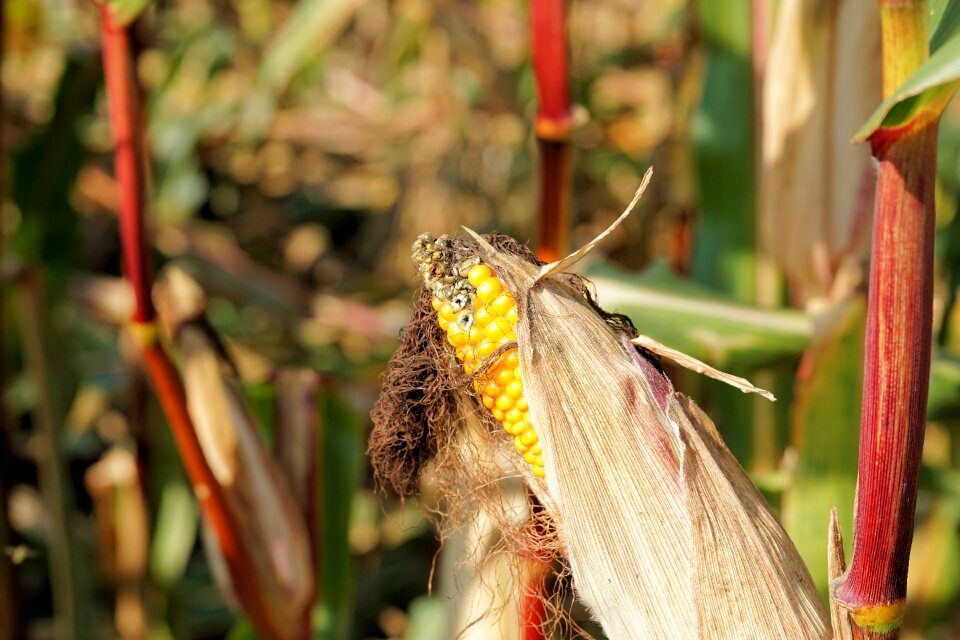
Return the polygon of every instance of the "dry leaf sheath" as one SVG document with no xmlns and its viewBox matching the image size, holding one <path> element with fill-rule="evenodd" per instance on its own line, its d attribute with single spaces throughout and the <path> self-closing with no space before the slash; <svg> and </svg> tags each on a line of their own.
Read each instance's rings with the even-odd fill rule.
<svg viewBox="0 0 960 640">
<path fill-rule="evenodd" d="M 725 445 L 708 417 L 689 399 L 675 391 L 657 367 L 630 342 L 637 334 L 627 319 L 603 312 L 595 305 L 582 278 L 543 266 L 503 236 L 482 237 L 470 231 L 468 240 L 421 237 L 415 251 L 427 288 L 386 378 L 383 393 L 374 413 L 375 428 L 370 451 L 379 478 L 409 492 L 427 452 L 444 453 L 457 439 L 449 430 L 465 423 L 464 403 L 453 399 L 471 393 L 483 406 L 476 411 L 496 420 L 503 431 L 496 438 L 513 449 L 514 470 L 523 475 L 552 518 L 562 554 L 572 570 L 575 590 L 612 640 L 640 638 L 829 638 L 827 619 L 808 572 L 787 535 Z M 511 328 L 498 323 L 494 300 L 499 300 L 503 318 L 516 318 Z M 442 333 L 424 319 L 439 316 Z M 445 427 L 437 415 L 447 411 Z M 519 380 L 510 388 L 496 384 Z"/>
</svg>

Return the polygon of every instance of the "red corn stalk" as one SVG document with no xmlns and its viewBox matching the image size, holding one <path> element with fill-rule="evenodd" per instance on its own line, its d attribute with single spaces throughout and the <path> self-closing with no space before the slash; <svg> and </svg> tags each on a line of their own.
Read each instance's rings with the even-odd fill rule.
<svg viewBox="0 0 960 640">
<path fill-rule="evenodd" d="M 103 61 L 111 127 L 116 142 L 115 169 L 120 191 L 120 228 L 125 269 L 134 291 L 135 303 L 132 330 L 141 350 L 145 366 L 172 431 L 177 446 L 206 519 L 214 531 L 238 597 L 246 613 L 264 638 L 287 638 L 292 636 L 290 622 L 278 618 L 259 579 L 251 550 L 243 543 L 241 515 L 232 509 L 224 488 L 217 480 L 205 455 L 188 408 L 185 391 L 180 375 L 156 335 L 156 314 L 151 298 L 152 279 L 144 231 L 145 175 L 145 156 L 135 88 L 128 27 L 119 21 L 109 5 L 101 4 L 103 31 Z"/>
<path fill-rule="evenodd" d="M 895 131 L 881 129 L 870 138 L 873 153 L 879 162 L 870 277 L 858 480 L 852 557 L 849 569 L 832 586 L 834 600 L 848 612 L 854 638 L 897 638 L 904 608 L 909 554 L 911 546 L 930 369 L 932 302 L 935 165 L 938 117 L 916 118 Z M 928 57 L 926 0 L 880 0 L 882 32 L 884 97 L 894 92 Z"/>
<path fill-rule="evenodd" d="M 155 315 L 150 295 L 151 275 L 144 230 L 144 196 L 145 190 L 144 149 L 132 65 L 128 27 L 117 23 L 109 6 L 101 3 L 103 38 L 103 64 L 111 127 L 115 141 L 114 161 L 116 177 L 120 192 L 120 221 L 124 266 L 135 295 L 134 321 L 138 323 L 152 322 Z"/>
<path fill-rule="evenodd" d="M 170 426 L 178 449 L 205 517 L 216 533 L 219 545 L 233 581 L 238 597 L 246 612 L 259 630 L 269 638 L 284 637 L 273 625 L 271 612 L 264 607 L 257 579 L 252 570 L 253 564 L 237 533 L 242 525 L 235 521 L 227 507 L 221 488 L 205 458 L 187 407 L 185 392 L 178 372 L 158 340 L 141 337 L 140 341 L 145 365 Z"/>
<path fill-rule="evenodd" d="M 541 160 L 538 219 L 539 223 L 539 258 L 550 263 L 566 255 L 569 242 L 570 222 L 569 184 L 570 178 L 571 154 L 569 142 L 573 126 L 573 120 L 569 94 L 564 11 L 564 0 L 532 0 L 530 7 L 532 57 L 539 101 L 535 128 Z"/>
</svg>

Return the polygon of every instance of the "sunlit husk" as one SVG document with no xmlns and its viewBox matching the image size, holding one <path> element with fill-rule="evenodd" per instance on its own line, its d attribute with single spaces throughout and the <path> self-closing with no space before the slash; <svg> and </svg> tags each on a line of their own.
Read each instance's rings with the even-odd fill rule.
<svg viewBox="0 0 960 640">
<path fill-rule="evenodd" d="M 258 426 L 248 412 L 236 388 L 235 374 L 220 345 L 202 319 L 202 294 L 184 274 L 174 271 L 169 273 L 163 309 L 172 323 L 177 349 L 182 357 L 182 369 L 188 409 L 204 456 L 218 488 L 195 487 L 196 491 L 217 491 L 225 503 L 249 563 L 250 575 L 228 576 L 230 580 L 255 581 L 257 606 L 270 620 L 264 621 L 278 638 L 296 638 L 301 636 L 314 593 L 314 581 L 308 531 L 300 508 L 286 478 L 263 444 Z M 250 590 L 225 585 L 227 591 L 239 595 Z M 247 609 L 254 603 L 240 602 Z"/>
<path fill-rule="evenodd" d="M 474 234 L 483 259 L 506 282 L 518 301 L 517 339 L 531 418 L 543 442 L 546 483 L 530 483 L 551 511 L 573 573 L 575 589 L 611 638 L 828 638 L 826 617 L 805 565 L 767 505 L 723 443 L 711 421 L 688 398 L 674 392 L 669 382 L 587 303 L 580 288 L 561 272 L 538 281 L 538 267 L 496 250 Z"/>
</svg>

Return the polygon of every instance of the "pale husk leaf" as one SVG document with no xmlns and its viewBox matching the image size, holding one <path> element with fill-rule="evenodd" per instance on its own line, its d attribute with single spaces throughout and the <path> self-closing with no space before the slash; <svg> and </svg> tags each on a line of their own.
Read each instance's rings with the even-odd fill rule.
<svg viewBox="0 0 960 640">
<path fill-rule="evenodd" d="M 711 422 L 690 400 L 674 392 L 669 382 L 587 303 L 577 281 L 563 274 L 535 282 L 538 270 L 511 256 L 499 253 L 474 234 L 485 260 L 504 279 L 518 301 L 518 341 L 524 384 L 533 424 L 543 446 L 547 497 L 578 592 L 611 639 L 655 638 L 828 638 L 826 617 L 809 574 L 786 534 L 717 434 Z"/>
</svg>

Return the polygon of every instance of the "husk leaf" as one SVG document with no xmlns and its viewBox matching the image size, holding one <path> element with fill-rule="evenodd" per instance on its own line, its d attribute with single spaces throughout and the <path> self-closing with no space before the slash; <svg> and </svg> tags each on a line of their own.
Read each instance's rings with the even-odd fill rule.
<svg viewBox="0 0 960 640">
<path fill-rule="evenodd" d="M 810 576 L 785 532 L 723 442 L 711 421 L 688 398 L 675 392 L 667 379 L 629 341 L 632 336 L 611 326 L 587 299 L 582 279 L 562 272 L 539 279 L 537 267 L 496 249 L 470 230 L 483 261 L 496 271 L 518 302 L 517 344 L 531 419 L 542 444 L 547 482 L 532 485 L 553 518 L 578 593 L 611 639 L 658 638 L 829 638 L 827 619 Z"/>
</svg>

